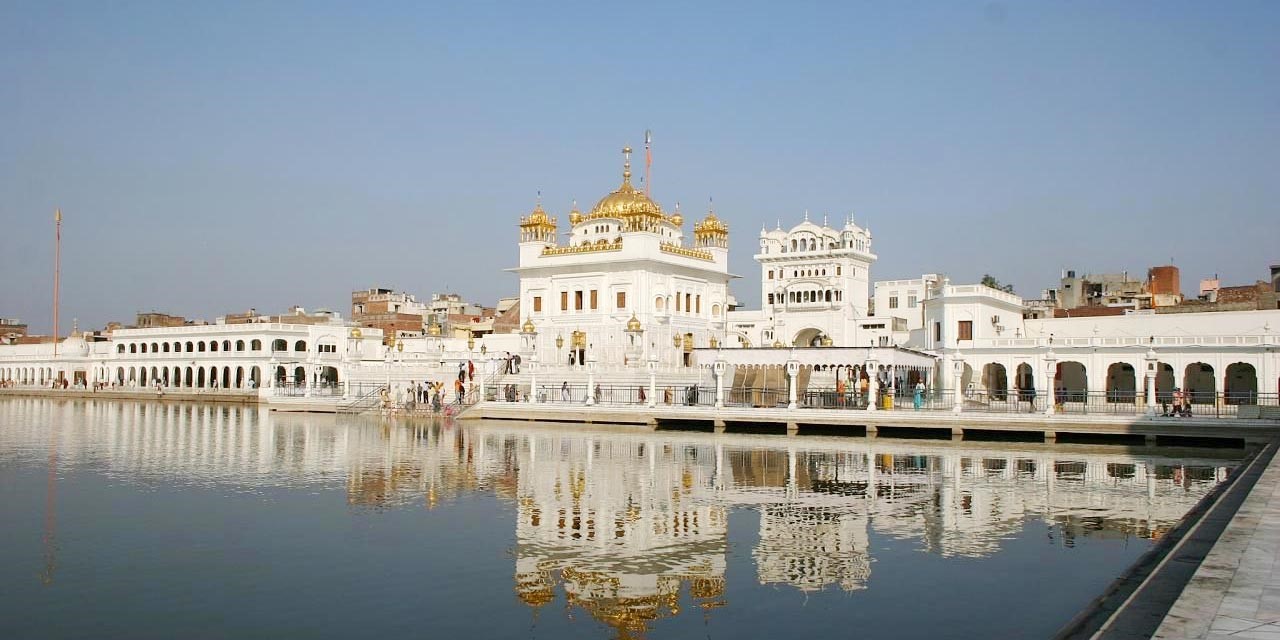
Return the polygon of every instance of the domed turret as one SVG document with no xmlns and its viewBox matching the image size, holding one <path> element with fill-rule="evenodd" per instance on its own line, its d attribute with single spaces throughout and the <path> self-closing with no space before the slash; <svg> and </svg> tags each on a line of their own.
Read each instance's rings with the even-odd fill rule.
<svg viewBox="0 0 1280 640">
<path fill-rule="evenodd" d="M 519 225 L 521 230 L 520 237 L 520 242 L 543 242 L 554 243 L 557 230 L 557 220 L 548 216 L 541 204 L 539 196 L 536 206 L 529 215 L 521 218 Z"/>
<path fill-rule="evenodd" d="M 530 319 L 526 319 L 526 321 L 521 325 L 522 333 L 531 334 L 535 333 L 535 326 Z"/>
<path fill-rule="evenodd" d="M 707 216 L 700 222 L 696 223 L 694 227 L 695 247 L 714 247 L 727 248 L 729 227 L 716 216 L 713 209 L 709 209 Z"/>
<path fill-rule="evenodd" d="M 680 211 L 679 203 L 676 203 L 675 207 L 675 211 L 670 218 L 670 220 L 674 225 L 678 227 L 682 226 L 684 220 L 682 215 Z"/>
<path fill-rule="evenodd" d="M 640 322 L 633 312 L 631 319 L 627 322 L 627 326 L 626 330 L 630 332 L 638 332 L 642 330 L 642 326 Z"/>
<path fill-rule="evenodd" d="M 574 200 L 568 217 L 570 225 L 576 225 L 582 220 L 583 216 L 578 208 L 576 199 Z"/>
</svg>

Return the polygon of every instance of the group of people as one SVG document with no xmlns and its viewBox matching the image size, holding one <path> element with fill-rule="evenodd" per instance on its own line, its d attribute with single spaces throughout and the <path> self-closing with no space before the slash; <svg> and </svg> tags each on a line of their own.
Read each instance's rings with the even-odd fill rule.
<svg viewBox="0 0 1280 640">
<path fill-rule="evenodd" d="M 379 393 L 383 411 L 388 414 L 400 407 L 408 411 L 416 410 L 421 407 L 437 413 L 447 409 L 446 403 L 447 393 L 444 382 L 437 381 L 418 382 L 410 381 L 408 385 L 402 392 L 400 398 L 395 398 L 388 387 L 383 387 Z M 465 386 L 460 376 L 454 383 L 454 404 L 461 405 L 465 396 Z"/>
<path fill-rule="evenodd" d="M 1192 417 L 1192 411 L 1190 394 L 1180 388 L 1175 387 L 1172 392 L 1171 396 L 1164 396 L 1164 402 L 1162 403 L 1163 413 L 1164 417 Z M 1172 404 L 1168 403 L 1171 398 Z"/>
</svg>

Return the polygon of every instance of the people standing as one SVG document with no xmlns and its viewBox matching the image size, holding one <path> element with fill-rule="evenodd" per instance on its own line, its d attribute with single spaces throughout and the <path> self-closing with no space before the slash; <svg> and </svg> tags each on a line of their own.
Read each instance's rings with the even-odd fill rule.
<svg viewBox="0 0 1280 640">
<path fill-rule="evenodd" d="M 566 403 L 570 401 L 570 394 L 569 387 L 567 381 L 563 381 L 561 389 L 561 395 L 562 401 Z"/>
<path fill-rule="evenodd" d="M 914 387 L 913 409 L 917 410 L 921 409 L 923 405 L 925 387 L 922 381 L 918 380 Z"/>
</svg>

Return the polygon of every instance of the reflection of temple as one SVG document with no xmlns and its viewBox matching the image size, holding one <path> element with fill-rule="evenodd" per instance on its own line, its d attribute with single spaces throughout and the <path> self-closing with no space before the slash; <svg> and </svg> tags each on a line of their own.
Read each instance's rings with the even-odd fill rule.
<svg viewBox="0 0 1280 640">
<path fill-rule="evenodd" d="M 647 631 L 650 622 L 679 613 L 682 589 L 688 584 L 689 594 L 698 604 L 713 606 L 723 593 L 727 531 L 726 507 L 707 500 L 715 480 L 715 469 L 708 466 L 706 449 L 700 462 L 699 449 L 632 439 L 621 440 L 586 436 L 531 434 L 518 454 L 516 592 L 527 604 L 539 606 L 553 600 L 558 579 L 567 603 L 583 609 L 624 636 Z"/>
<path fill-rule="evenodd" d="M 1120 448 L 1016 444 L 809 438 L 629 431 L 617 429 L 516 427 L 500 424 L 399 423 L 271 413 L 255 407 L 14 398 L 0 404 L 0 451 L 48 456 L 56 445 L 59 469 L 94 463 L 112 471 L 171 481 L 255 486 L 346 486 L 346 501 L 359 508 L 444 507 L 472 492 L 489 492 L 513 504 L 515 516 L 515 594 L 535 610 L 562 597 L 570 611 L 582 610 L 626 636 L 644 633 L 653 623 L 690 607 L 711 609 L 724 604 L 730 511 L 759 513 L 759 541 L 751 551 L 759 584 L 789 585 L 805 591 L 835 588 L 852 591 L 871 585 L 870 535 L 894 538 L 942 556 L 979 557 L 991 554 L 1034 522 L 1048 525 L 1052 543 L 1068 545 L 1087 536 L 1158 538 L 1235 466 L 1216 451 L 1194 459 L 1135 454 Z M 75 424 L 51 440 L 49 424 Z"/>
</svg>

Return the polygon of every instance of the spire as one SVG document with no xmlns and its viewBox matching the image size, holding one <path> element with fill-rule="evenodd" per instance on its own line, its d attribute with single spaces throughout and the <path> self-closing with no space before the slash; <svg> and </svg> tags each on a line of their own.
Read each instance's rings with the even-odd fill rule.
<svg viewBox="0 0 1280 640">
<path fill-rule="evenodd" d="M 624 183 L 629 185 L 631 176 L 630 165 L 630 155 L 632 151 L 631 146 L 626 146 L 623 148 L 624 162 L 624 169 L 623 173 Z"/>
<path fill-rule="evenodd" d="M 806 208 L 804 212 L 804 222 L 809 222 L 809 210 Z"/>
<path fill-rule="evenodd" d="M 828 218 L 827 214 L 824 214 L 823 219 L 823 227 L 825 228 L 829 226 L 828 222 Z"/>
</svg>

